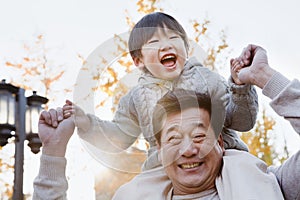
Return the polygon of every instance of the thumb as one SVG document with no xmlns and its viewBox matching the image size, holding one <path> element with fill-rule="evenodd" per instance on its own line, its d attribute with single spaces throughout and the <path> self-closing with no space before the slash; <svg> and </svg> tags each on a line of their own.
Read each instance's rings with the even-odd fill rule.
<svg viewBox="0 0 300 200">
<path fill-rule="evenodd" d="M 73 102 L 70 100 L 66 99 L 65 103 L 69 105 L 73 105 Z"/>
</svg>

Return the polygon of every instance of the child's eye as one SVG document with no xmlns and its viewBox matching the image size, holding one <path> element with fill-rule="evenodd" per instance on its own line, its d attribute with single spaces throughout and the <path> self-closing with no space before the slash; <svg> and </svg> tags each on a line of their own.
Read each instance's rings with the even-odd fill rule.
<svg viewBox="0 0 300 200">
<path fill-rule="evenodd" d="M 159 41 L 160 40 L 152 40 L 148 41 L 148 44 L 155 43 Z"/>
<path fill-rule="evenodd" d="M 171 36 L 170 39 L 176 39 L 180 37 L 176 35 L 177 36 Z"/>
</svg>

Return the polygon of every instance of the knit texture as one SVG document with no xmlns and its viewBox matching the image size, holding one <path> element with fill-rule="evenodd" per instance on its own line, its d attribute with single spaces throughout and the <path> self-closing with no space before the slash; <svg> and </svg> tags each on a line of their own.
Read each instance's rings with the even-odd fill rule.
<svg viewBox="0 0 300 200">
<path fill-rule="evenodd" d="M 221 101 L 226 107 L 226 113 L 225 126 L 222 132 L 226 149 L 235 149 L 247 151 L 247 147 L 234 130 L 241 131 L 246 131 L 251 129 L 255 123 L 258 110 L 257 95 L 253 86 L 247 85 L 236 85 L 231 82 L 228 84 L 226 80 L 217 73 L 212 71 L 207 68 L 202 66 L 195 58 L 191 58 L 186 63 L 183 72 L 177 79 L 169 81 L 156 78 L 149 73 L 142 75 L 139 79 L 139 84 L 133 88 L 120 100 L 118 109 L 115 114 L 112 122 L 103 120 L 93 115 L 89 115 L 92 125 L 88 131 L 84 132 L 81 130 L 78 131 L 80 137 L 92 145 L 109 152 L 108 144 L 124 144 L 119 146 L 129 147 L 141 133 L 148 142 L 150 146 L 148 153 L 148 157 L 143 166 L 143 170 L 151 169 L 161 165 L 157 157 L 156 142 L 153 131 L 152 122 L 152 113 L 157 101 L 170 90 L 177 88 L 192 90 L 197 92 L 210 94 L 212 101 Z"/>
</svg>

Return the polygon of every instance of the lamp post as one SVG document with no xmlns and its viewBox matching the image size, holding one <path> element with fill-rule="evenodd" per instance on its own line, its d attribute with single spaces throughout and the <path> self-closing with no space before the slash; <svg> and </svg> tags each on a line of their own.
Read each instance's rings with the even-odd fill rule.
<svg viewBox="0 0 300 200">
<path fill-rule="evenodd" d="M 44 97 L 38 96 L 35 91 L 31 96 L 25 98 L 25 90 L 22 88 L 16 87 L 12 85 L 5 82 L 3 79 L 0 84 L 0 145 L 5 146 L 8 142 L 9 137 L 15 137 L 15 152 L 14 175 L 13 200 L 23 200 L 23 176 L 24 154 L 24 142 L 26 139 L 29 141 L 28 145 L 33 153 L 38 153 L 42 144 L 38 136 L 38 120 L 39 114 L 42 109 L 42 105 L 47 103 L 48 99 Z M 15 134 L 12 132 L 15 131 Z"/>
</svg>

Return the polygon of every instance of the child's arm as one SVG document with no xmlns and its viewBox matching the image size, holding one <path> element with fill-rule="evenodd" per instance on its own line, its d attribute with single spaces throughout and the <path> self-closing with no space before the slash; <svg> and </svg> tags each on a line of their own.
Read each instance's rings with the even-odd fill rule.
<svg viewBox="0 0 300 200">
<path fill-rule="evenodd" d="M 239 131 L 248 131 L 253 128 L 254 124 L 255 124 L 258 110 L 258 99 L 256 91 L 253 85 L 245 84 L 238 79 L 238 75 L 239 71 L 243 66 L 244 64 L 239 61 L 235 59 L 231 59 L 230 63 L 231 65 L 231 76 L 229 79 L 229 85 L 231 93 L 229 99 L 229 103 L 227 109 L 227 117 L 225 122 L 225 126 L 232 129 Z M 234 70 L 234 66 L 239 66 L 237 67 Z"/>
<path fill-rule="evenodd" d="M 83 110 L 71 102 L 67 100 L 64 109 L 64 117 L 68 117 L 71 113 L 75 115 L 75 124 L 80 138 L 97 147 L 103 150 L 111 152 L 118 152 L 128 148 L 129 146 L 133 144 L 141 132 L 137 121 L 135 118 L 134 105 L 130 98 L 130 94 L 126 94 L 120 101 L 118 109 L 112 121 L 103 120 L 94 115 L 90 114 L 86 114 Z"/>
<path fill-rule="evenodd" d="M 254 127 L 258 110 L 258 103 L 256 91 L 254 87 L 250 85 L 237 85 L 230 81 L 229 85 L 223 76 L 217 73 L 213 72 L 208 69 L 204 68 L 198 68 L 203 72 L 200 72 L 205 80 L 208 87 L 209 92 L 218 100 L 223 100 L 226 105 L 226 118 L 224 124 L 226 128 L 232 129 L 238 131 L 247 131 Z"/>
</svg>

